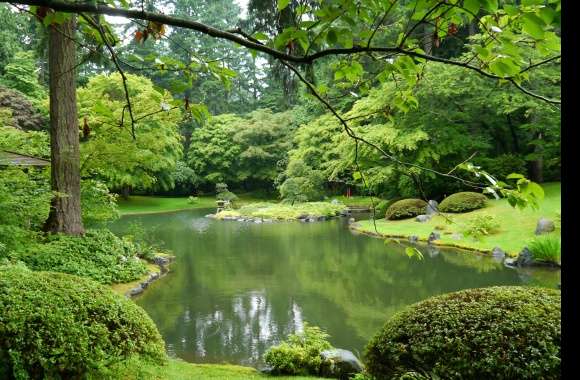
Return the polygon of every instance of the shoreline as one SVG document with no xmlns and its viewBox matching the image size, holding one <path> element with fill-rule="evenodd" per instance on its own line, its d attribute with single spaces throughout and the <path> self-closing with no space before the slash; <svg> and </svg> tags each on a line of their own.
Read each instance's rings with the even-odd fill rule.
<svg viewBox="0 0 580 380">
<path fill-rule="evenodd" d="M 166 276 L 170 271 L 169 266 L 175 262 L 175 256 L 162 253 L 158 253 L 155 257 L 152 262 L 145 261 L 149 271 L 140 278 L 130 282 L 114 284 L 110 285 L 111 289 L 127 298 L 132 299 L 142 294 L 152 283 L 157 281 Z"/>
</svg>

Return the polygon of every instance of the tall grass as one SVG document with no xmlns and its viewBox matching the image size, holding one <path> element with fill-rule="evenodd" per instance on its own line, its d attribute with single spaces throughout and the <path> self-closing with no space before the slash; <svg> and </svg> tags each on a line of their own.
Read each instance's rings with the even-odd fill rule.
<svg viewBox="0 0 580 380">
<path fill-rule="evenodd" d="M 536 238 L 530 241 L 528 248 L 532 254 L 535 260 L 540 261 L 550 262 L 557 263 L 560 261 L 561 253 L 561 242 L 559 237 L 551 235 L 545 235 Z"/>
</svg>

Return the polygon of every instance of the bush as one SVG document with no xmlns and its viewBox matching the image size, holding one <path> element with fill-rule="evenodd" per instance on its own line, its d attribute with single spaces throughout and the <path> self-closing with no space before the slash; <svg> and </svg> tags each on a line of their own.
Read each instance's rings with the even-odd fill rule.
<svg viewBox="0 0 580 380">
<path fill-rule="evenodd" d="M 386 211 L 391 203 L 389 200 L 383 200 L 381 201 L 375 205 L 374 215 L 375 219 L 381 219 L 385 217 L 386 213 Z"/>
<path fill-rule="evenodd" d="M 499 229 L 500 225 L 495 216 L 491 215 L 484 214 L 482 215 L 477 215 L 469 219 L 466 224 L 462 229 L 462 233 L 466 236 L 470 236 L 479 241 L 483 237 L 495 233 Z"/>
<path fill-rule="evenodd" d="M 96 371 L 132 355 L 137 355 L 156 360 L 164 360 L 164 343 L 156 327 L 144 310 L 132 302 L 93 281 L 66 274 L 45 272 L 32 272 L 21 266 L 0 266 L 0 353 L 0 379 L 62 379 L 81 378 L 89 371 Z"/>
<path fill-rule="evenodd" d="M 478 209 L 485 207 L 487 202 L 487 197 L 481 193 L 469 192 L 460 192 L 451 195 L 447 197 L 443 200 L 439 206 L 439 210 L 442 212 L 460 213 Z"/>
<path fill-rule="evenodd" d="M 286 341 L 277 346 L 272 347 L 264 354 L 264 359 L 267 364 L 273 367 L 273 373 L 294 375 L 301 374 L 305 375 L 310 374 L 317 375 L 320 371 L 320 367 L 322 363 L 322 359 L 320 355 L 322 351 L 332 348 L 331 344 L 326 339 L 330 336 L 317 327 L 309 325 L 305 323 L 303 333 L 295 334 L 290 335 Z"/>
<path fill-rule="evenodd" d="M 128 282 L 138 279 L 147 272 L 146 266 L 137 258 L 137 248 L 133 243 L 119 238 L 107 230 L 88 230 L 84 236 L 70 236 L 61 234 L 50 235 L 45 243 L 39 243 L 31 245 L 16 253 L 14 258 L 23 261 L 29 268 L 39 271 L 51 271 L 67 273 L 90 278 L 104 284 Z"/>
<path fill-rule="evenodd" d="M 557 236 L 549 235 L 545 235 L 532 239 L 528 245 L 528 248 L 532 254 L 534 260 L 548 262 L 557 263 L 560 261 L 561 253 L 561 244 L 560 240 Z"/>
<path fill-rule="evenodd" d="M 560 379 L 561 318 L 560 291 L 552 289 L 511 286 L 465 290 L 433 297 L 415 304 L 396 314 L 368 344 L 366 350 L 366 369 L 372 375 L 380 379 L 389 379 L 411 371 L 431 374 L 431 378 L 456 379 Z"/>
<path fill-rule="evenodd" d="M 388 208 L 385 215 L 386 219 L 391 220 L 403 219 L 413 217 L 424 213 L 426 210 L 427 203 L 420 199 L 404 199 L 394 203 L 390 206 Z"/>
</svg>

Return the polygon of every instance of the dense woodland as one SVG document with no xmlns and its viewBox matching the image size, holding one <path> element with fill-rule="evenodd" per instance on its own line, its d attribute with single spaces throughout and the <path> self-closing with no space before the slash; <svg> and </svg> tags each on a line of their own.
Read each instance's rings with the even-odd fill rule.
<svg viewBox="0 0 580 380">
<path fill-rule="evenodd" d="M 87 235 L 86 252 L 105 252 L 111 245 L 119 258 L 153 250 L 137 240 L 120 242 L 110 232 L 91 228 L 119 217 L 117 200 L 135 195 L 197 196 L 214 194 L 219 188 L 291 204 L 326 200 L 345 194 L 375 197 L 378 201 L 411 198 L 440 200 L 460 191 L 484 191 L 491 197 L 507 196 L 512 206 L 538 205 L 537 183 L 560 181 L 560 2 L 527 0 L 401 1 L 294 0 L 149 0 L 141 1 L 32 1 L 0 2 L 0 150 L 48 160 L 51 167 L 29 168 L 0 165 L 0 262 L 20 262 L 36 270 L 71 268 L 63 271 L 106 283 L 125 282 L 143 275 L 145 268 L 132 262 L 107 274 L 102 268 L 83 272 L 83 264 L 69 247 L 85 244 L 76 235 Z M 73 236 L 47 235 L 43 232 L 61 232 Z"/>
</svg>

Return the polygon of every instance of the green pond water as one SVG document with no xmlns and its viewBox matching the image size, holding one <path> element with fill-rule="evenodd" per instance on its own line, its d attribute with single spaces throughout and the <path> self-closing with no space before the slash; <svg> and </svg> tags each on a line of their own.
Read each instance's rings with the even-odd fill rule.
<svg viewBox="0 0 580 380">
<path fill-rule="evenodd" d="M 458 251 L 420 248 L 424 254 L 424 260 L 406 257 L 403 246 L 393 243 L 385 244 L 383 240 L 350 233 L 344 218 L 326 222 L 310 223 L 297 222 L 266 224 L 212 220 L 203 216 L 215 210 L 193 210 L 173 213 L 125 216 L 111 226 L 116 233 L 123 233 L 131 223 L 139 222 L 153 239 L 160 241 L 177 256 L 168 276 L 154 284 L 134 300 L 147 311 L 157 325 L 166 342 L 168 353 L 190 362 L 229 363 L 261 367 L 264 351 L 291 333 L 301 330 L 305 322 L 320 326 L 331 335 L 330 341 L 334 346 L 347 349 L 360 356 L 367 342 L 391 315 L 410 304 L 434 295 L 474 287 L 523 284 L 555 287 L 560 281 L 560 272 L 552 270 L 521 271 L 507 268 L 490 258 Z"/>
</svg>

